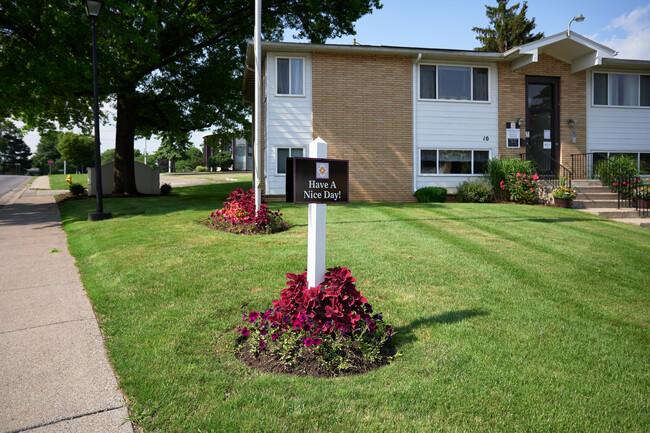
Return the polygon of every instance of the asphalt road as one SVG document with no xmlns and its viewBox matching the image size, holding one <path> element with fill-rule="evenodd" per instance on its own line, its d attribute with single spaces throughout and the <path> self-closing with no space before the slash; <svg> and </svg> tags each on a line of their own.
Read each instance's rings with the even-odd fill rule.
<svg viewBox="0 0 650 433">
<path fill-rule="evenodd" d="M 20 185 L 25 181 L 29 179 L 29 177 L 20 175 L 0 175 L 0 197 L 1 197 L 12 190 Z"/>
</svg>

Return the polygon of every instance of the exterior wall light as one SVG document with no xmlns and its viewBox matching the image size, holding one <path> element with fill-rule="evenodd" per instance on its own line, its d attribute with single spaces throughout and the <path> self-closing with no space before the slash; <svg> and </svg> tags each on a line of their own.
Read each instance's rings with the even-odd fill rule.
<svg viewBox="0 0 650 433">
<path fill-rule="evenodd" d="M 522 118 L 518 117 L 516 123 L 517 121 L 517 125 L 521 127 L 523 124 L 524 123 Z"/>
<path fill-rule="evenodd" d="M 573 119 L 569 118 L 567 121 L 568 126 L 571 128 L 573 128 L 575 125 L 575 123 Z"/>
</svg>

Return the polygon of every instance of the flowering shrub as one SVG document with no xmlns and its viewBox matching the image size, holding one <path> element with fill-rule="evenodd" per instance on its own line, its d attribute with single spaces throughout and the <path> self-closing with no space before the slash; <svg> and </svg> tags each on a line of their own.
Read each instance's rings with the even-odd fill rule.
<svg viewBox="0 0 650 433">
<path fill-rule="evenodd" d="M 560 186 L 552 191 L 552 196 L 556 198 L 567 199 L 571 200 L 575 198 L 576 194 L 574 189 L 566 186 Z"/>
<path fill-rule="evenodd" d="M 534 204 L 538 198 L 540 187 L 538 182 L 539 178 L 538 174 L 528 175 L 517 172 L 509 174 L 506 180 L 500 182 L 500 188 L 508 192 L 512 201 L 524 204 Z"/>
<path fill-rule="evenodd" d="M 636 188 L 633 193 L 634 198 L 639 199 L 639 198 L 644 199 L 650 199 L 650 186 L 641 186 L 637 188 Z"/>
<path fill-rule="evenodd" d="M 286 371 L 300 371 L 302 360 L 315 358 L 318 362 L 317 375 L 331 375 L 388 362 L 391 358 L 388 354 L 393 329 L 384 324 L 381 314 L 373 314 L 372 307 L 355 287 L 355 281 L 347 267 L 329 268 L 322 284 L 317 287 L 308 287 L 306 273 L 298 274 L 287 273 L 287 287 L 281 292 L 280 299 L 272 301 L 273 307 L 264 312 L 252 311 L 242 317 L 244 325 L 238 328 L 238 343 L 242 352 L 247 351 L 254 356 L 265 356 L 272 362 L 280 362 Z"/>
<path fill-rule="evenodd" d="M 255 199 L 253 190 L 245 191 L 240 188 L 238 188 L 231 192 L 226 202 L 223 203 L 223 208 L 213 212 L 208 220 L 208 224 L 218 229 L 235 233 L 246 234 L 268 234 L 286 230 L 289 226 L 283 221 L 281 213 L 269 210 L 265 200 L 262 197 L 262 203 L 259 210 L 255 212 Z"/>
</svg>

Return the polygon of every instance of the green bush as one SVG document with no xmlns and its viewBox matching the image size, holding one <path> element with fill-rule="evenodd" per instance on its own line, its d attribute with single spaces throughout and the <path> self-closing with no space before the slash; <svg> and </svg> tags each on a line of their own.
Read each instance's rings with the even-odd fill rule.
<svg viewBox="0 0 650 433">
<path fill-rule="evenodd" d="M 600 180 L 603 185 L 611 187 L 613 183 L 617 181 L 618 178 L 627 177 L 629 176 L 628 172 L 634 175 L 637 173 L 637 164 L 635 158 L 628 155 L 621 154 L 612 156 L 607 160 L 602 160 L 597 162 L 594 166 L 594 173 Z"/>
<path fill-rule="evenodd" d="M 213 167 L 220 167 L 222 171 L 229 170 L 233 163 L 232 155 L 228 152 L 219 152 L 208 159 L 209 165 Z"/>
<path fill-rule="evenodd" d="M 85 189 L 83 185 L 78 183 L 71 183 L 69 186 L 69 190 L 72 195 L 79 196 L 84 194 L 85 193 Z"/>
<path fill-rule="evenodd" d="M 206 166 L 199 165 L 194 168 L 195 173 L 196 172 L 205 172 L 209 171 L 208 167 Z"/>
<path fill-rule="evenodd" d="M 164 196 L 169 195 L 172 189 L 171 185 L 166 183 L 164 184 L 162 184 L 160 188 L 160 194 Z"/>
<path fill-rule="evenodd" d="M 457 197 L 459 202 L 472 203 L 482 203 L 491 202 L 494 196 L 492 186 L 484 180 L 478 180 L 466 181 L 462 182 L 457 191 Z"/>
<path fill-rule="evenodd" d="M 446 188 L 429 186 L 430 187 L 424 187 L 417 190 L 414 195 L 419 203 L 436 202 L 445 202 L 447 197 L 447 192 Z"/>
<path fill-rule="evenodd" d="M 492 158 L 486 162 L 484 174 L 488 177 L 494 191 L 498 191 L 502 181 L 507 181 L 508 175 L 517 173 L 531 175 L 534 173 L 534 162 L 529 160 L 522 160 L 518 158 Z"/>
</svg>

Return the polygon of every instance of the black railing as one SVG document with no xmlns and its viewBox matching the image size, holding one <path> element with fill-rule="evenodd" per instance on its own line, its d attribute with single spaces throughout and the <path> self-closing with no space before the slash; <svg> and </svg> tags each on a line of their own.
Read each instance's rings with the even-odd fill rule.
<svg viewBox="0 0 650 433">
<path fill-rule="evenodd" d="M 634 196 L 635 206 L 640 216 L 644 217 L 648 217 L 648 213 L 650 198 L 650 183 L 647 178 L 645 183 L 639 183 L 636 188 Z"/>
<path fill-rule="evenodd" d="M 591 179 L 598 179 L 602 185 L 608 187 L 613 192 L 617 192 L 618 202 L 618 207 L 635 207 L 634 191 L 639 185 L 641 181 L 639 177 L 608 157 L 603 153 L 587 153 L 585 154 L 577 154 L 571 155 L 572 164 L 572 168 L 576 178 Z"/>
<path fill-rule="evenodd" d="M 519 155 L 522 160 L 532 160 L 535 164 L 535 168 L 540 179 L 550 184 L 554 188 L 561 186 L 571 187 L 571 182 L 574 177 L 573 172 L 562 164 L 545 153 L 540 152 L 538 153 L 523 153 Z"/>
</svg>

